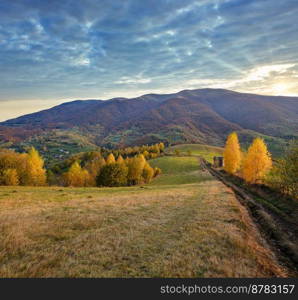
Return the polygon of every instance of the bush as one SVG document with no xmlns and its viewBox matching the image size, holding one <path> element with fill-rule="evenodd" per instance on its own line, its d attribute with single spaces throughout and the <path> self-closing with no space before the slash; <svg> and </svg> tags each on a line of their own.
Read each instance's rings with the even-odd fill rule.
<svg viewBox="0 0 298 300">
<path fill-rule="evenodd" d="M 155 167 L 154 170 L 154 177 L 156 177 L 162 173 L 161 169 L 157 167 Z"/>
<path fill-rule="evenodd" d="M 128 168 L 122 162 L 121 164 L 117 163 L 111 163 L 102 167 L 101 171 L 98 177 L 97 178 L 97 185 L 100 186 L 107 186 L 112 187 L 121 186 L 125 186 L 127 183 Z"/>
<path fill-rule="evenodd" d="M 154 169 L 147 163 L 146 163 L 143 170 L 142 176 L 144 180 L 145 183 L 150 183 L 154 175 Z"/>
</svg>

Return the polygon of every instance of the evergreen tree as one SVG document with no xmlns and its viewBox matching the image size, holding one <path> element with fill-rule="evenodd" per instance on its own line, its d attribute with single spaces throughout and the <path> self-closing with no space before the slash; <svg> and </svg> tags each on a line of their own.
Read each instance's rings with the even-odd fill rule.
<svg viewBox="0 0 298 300">
<path fill-rule="evenodd" d="M 241 152 L 237 134 L 235 131 L 228 136 L 225 147 L 223 157 L 224 155 L 224 167 L 225 171 L 231 174 L 235 174 L 240 167 L 241 159 Z"/>
<path fill-rule="evenodd" d="M 242 175 L 246 182 L 251 183 L 260 183 L 268 172 L 272 166 L 271 156 L 267 149 L 267 147 L 263 139 L 259 138 L 255 138 L 253 142 L 250 146 L 244 160 L 242 168 Z"/>
<path fill-rule="evenodd" d="M 52 170 L 48 170 L 47 173 L 47 181 L 49 185 L 57 185 L 58 183 L 57 176 Z"/>
</svg>

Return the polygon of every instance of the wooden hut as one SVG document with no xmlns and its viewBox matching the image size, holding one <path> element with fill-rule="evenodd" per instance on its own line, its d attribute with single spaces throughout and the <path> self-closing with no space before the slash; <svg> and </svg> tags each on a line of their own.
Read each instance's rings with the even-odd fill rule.
<svg viewBox="0 0 298 300">
<path fill-rule="evenodd" d="M 217 168 L 220 168 L 224 166 L 224 161 L 223 157 L 218 156 L 214 156 L 213 159 L 213 166 Z"/>
</svg>

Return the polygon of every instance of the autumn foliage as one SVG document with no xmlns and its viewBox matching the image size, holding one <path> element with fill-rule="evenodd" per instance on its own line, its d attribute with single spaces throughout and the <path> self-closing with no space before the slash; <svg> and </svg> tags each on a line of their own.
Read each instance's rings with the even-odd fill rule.
<svg viewBox="0 0 298 300">
<path fill-rule="evenodd" d="M 272 163 L 271 156 L 267 149 L 267 147 L 262 138 L 256 138 L 250 146 L 246 155 L 243 162 L 242 173 L 243 177 L 247 183 L 262 183 L 265 176 L 272 167 Z"/>
<path fill-rule="evenodd" d="M 241 161 L 241 152 L 237 134 L 235 131 L 228 136 L 224 151 L 224 167 L 225 171 L 231 174 L 234 174 L 239 170 Z"/>
<path fill-rule="evenodd" d="M 46 184 L 46 171 L 44 167 L 44 162 L 42 158 L 36 149 L 32 147 L 28 153 L 17 153 L 13 151 L 9 150 L 1 150 L 0 155 L 0 184 L 5 185 L 21 185 L 38 186 Z"/>
<path fill-rule="evenodd" d="M 48 184 L 51 185 L 61 185 L 74 187 L 103 186 L 116 186 L 133 185 L 143 183 L 149 183 L 153 178 L 161 173 L 160 169 L 153 169 L 146 160 L 160 155 L 164 150 L 164 144 L 160 143 L 150 146 L 145 146 L 112 150 L 108 153 L 105 149 L 99 152 L 94 151 L 76 154 L 61 163 L 46 170 L 44 166 L 44 161 L 37 150 L 33 147 L 26 153 L 18 153 L 14 151 L 4 149 L 0 150 L 0 185 L 18 185 L 41 186 Z"/>
<path fill-rule="evenodd" d="M 245 181 L 252 184 L 259 183 L 263 183 L 266 176 L 272 167 L 272 163 L 271 156 L 263 139 L 258 137 L 254 139 L 252 143 L 249 147 L 247 153 L 242 153 L 241 150 L 238 139 L 237 134 L 234 132 L 228 136 L 226 144 L 224 151 L 224 168 L 227 173 L 241 175 Z"/>
</svg>

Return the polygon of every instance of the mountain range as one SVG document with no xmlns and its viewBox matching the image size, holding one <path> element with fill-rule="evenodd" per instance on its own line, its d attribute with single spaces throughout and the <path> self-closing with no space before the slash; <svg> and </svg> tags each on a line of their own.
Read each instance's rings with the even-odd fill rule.
<svg viewBox="0 0 298 300">
<path fill-rule="evenodd" d="M 195 90 L 185 90 L 171 94 L 149 94 L 130 99 L 124 98 L 115 98 L 108 100 L 78 100 L 61 104 L 52 108 L 5 121 L 0 123 L 0 144 L 12 147 L 31 144 L 47 147 L 47 143 L 57 142 L 61 136 L 71 144 L 73 139 L 80 140 L 81 146 L 88 145 L 92 148 L 100 146 L 111 147 L 120 147 L 154 143 L 161 141 L 169 144 L 186 143 L 201 143 L 219 146 L 223 145 L 227 135 L 232 131 L 237 131 L 242 142 L 246 144 L 256 135 L 263 136 L 273 151 L 280 151 L 287 141 L 298 136 L 298 97 L 270 96 L 242 93 L 221 89 L 197 89 Z"/>
</svg>

